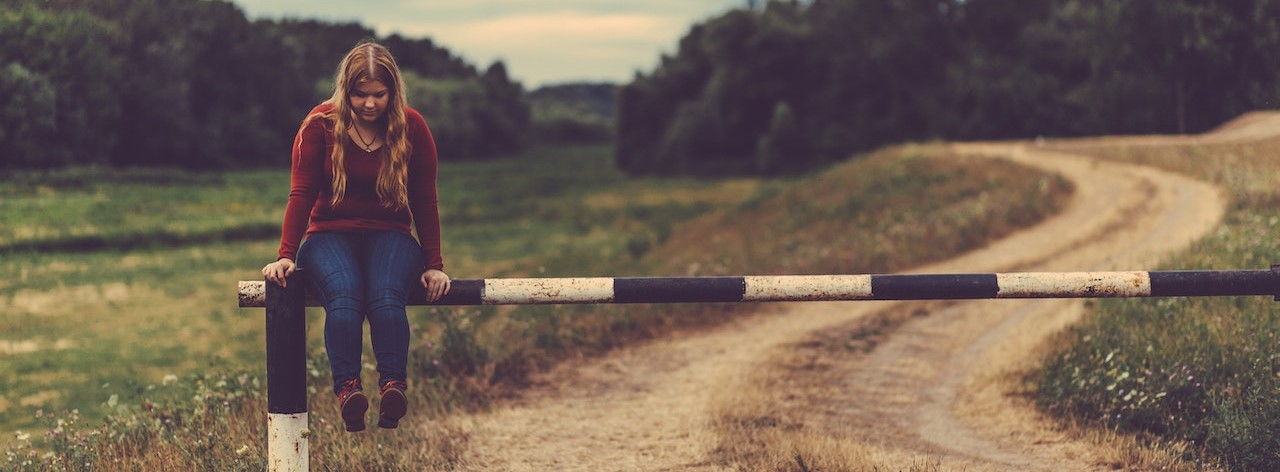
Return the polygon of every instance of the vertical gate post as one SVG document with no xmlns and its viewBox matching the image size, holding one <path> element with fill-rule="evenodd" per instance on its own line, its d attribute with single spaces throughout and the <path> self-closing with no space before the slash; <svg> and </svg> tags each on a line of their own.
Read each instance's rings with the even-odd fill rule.
<svg viewBox="0 0 1280 472">
<path fill-rule="evenodd" d="M 270 282 L 265 282 L 267 389 L 268 417 L 268 471 L 307 471 L 309 467 L 309 439 L 306 381 L 306 347 L 305 297 L 303 277 L 297 275 L 289 277 L 286 288 Z"/>
</svg>

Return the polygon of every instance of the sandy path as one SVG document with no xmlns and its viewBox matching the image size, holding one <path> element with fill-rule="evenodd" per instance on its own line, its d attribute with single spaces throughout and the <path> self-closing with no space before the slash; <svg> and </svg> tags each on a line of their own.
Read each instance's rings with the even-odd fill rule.
<svg viewBox="0 0 1280 472">
<path fill-rule="evenodd" d="M 711 454 L 719 439 L 711 427 L 717 401 L 742 386 L 748 376 L 769 365 L 770 357 L 816 334 L 852 330 L 871 315 L 904 309 L 928 312 L 903 324 L 874 350 L 830 373 L 822 381 L 839 384 L 843 396 L 825 398 L 813 409 L 836 412 L 825 427 L 866 444 L 884 464 L 911 464 L 926 460 L 965 470 L 1088 469 L 1099 464 L 1087 445 L 1056 434 L 1026 406 L 1005 394 L 1000 379 L 1025 366 L 1044 337 L 1079 316 L 1080 300 L 995 300 L 958 302 L 843 302 L 782 304 L 767 315 L 757 316 L 702 334 L 676 337 L 616 351 L 605 358 L 564 365 L 550 375 L 549 387 L 531 389 L 521 400 L 491 413 L 457 420 L 470 439 L 462 468 L 474 470 L 721 470 Z M 958 150 L 974 159 L 1006 159 L 1064 175 L 1078 187 L 1075 197 L 1063 213 L 984 248 L 922 269 L 917 272 L 979 272 L 1002 271 L 1148 269 L 1159 255 L 1182 248 L 1217 224 L 1226 206 L 1221 191 L 1209 185 L 1167 172 L 1046 151 L 1022 144 L 957 144 Z"/>
</svg>

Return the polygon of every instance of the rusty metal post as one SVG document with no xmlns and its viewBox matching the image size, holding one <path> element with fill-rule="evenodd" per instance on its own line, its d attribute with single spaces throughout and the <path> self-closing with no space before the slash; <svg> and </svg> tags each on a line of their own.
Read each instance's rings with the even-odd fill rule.
<svg viewBox="0 0 1280 472">
<path fill-rule="evenodd" d="M 289 278 L 285 287 L 265 282 L 268 426 L 268 470 L 275 472 L 296 472 L 309 470 L 309 439 L 306 382 L 306 346 L 305 291 L 302 276 L 295 275 Z"/>
</svg>

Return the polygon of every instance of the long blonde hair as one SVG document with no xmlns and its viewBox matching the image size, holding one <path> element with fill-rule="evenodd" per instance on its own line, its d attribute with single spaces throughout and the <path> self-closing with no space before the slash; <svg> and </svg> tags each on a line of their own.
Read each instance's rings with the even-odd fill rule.
<svg viewBox="0 0 1280 472">
<path fill-rule="evenodd" d="M 354 111 L 350 108 L 349 93 L 363 82 L 378 81 L 389 87 L 390 95 L 384 117 L 386 128 L 383 135 L 384 145 L 388 151 L 379 170 L 376 185 L 377 193 L 383 206 L 391 208 L 408 208 L 407 176 L 410 147 L 406 134 L 406 114 L 407 102 L 399 69 L 394 58 L 386 47 L 373 42 L 363 42 L 349 51 L 340 64 L 336 76 L 333 95 L 325 103 L 332 105 L 332 109 L 326 113 L 318 113 L 307 117 L 302 125 L 304 129 L 313 118 L 323 117 L 333 124 L 335 143 L 331 156 L 333 176 L 331 186 L 334 206 L 344 198 L 347 181 L 343 140 L 348 139 L 347 132 L 352 125 Z"/>
</svg>

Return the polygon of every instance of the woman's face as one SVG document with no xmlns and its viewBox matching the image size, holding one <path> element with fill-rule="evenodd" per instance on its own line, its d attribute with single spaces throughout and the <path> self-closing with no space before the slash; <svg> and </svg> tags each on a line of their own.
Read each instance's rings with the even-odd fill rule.
<svg viewBox="0 0 1280 472">
<path fill-rule="evenodd" d="M 381 119 L 386 112 L 389 101 L 389 88 L 380 81 L 374 80 L 360 82 L 350 93 L 349 97 L 350 105 L 358 120 L 367 123 L 372 123 Z"/>
</svg>

